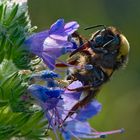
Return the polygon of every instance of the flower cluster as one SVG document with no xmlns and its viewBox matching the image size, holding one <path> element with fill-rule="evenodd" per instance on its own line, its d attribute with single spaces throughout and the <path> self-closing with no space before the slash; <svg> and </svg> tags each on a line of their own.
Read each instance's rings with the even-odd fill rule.
<svg viewBox="0 0 140 140">
<path fill-rule="evenodd" d="M 90 125 L 87 120 L 97 114 L 101 111 L 101 104 L 96 100 L 95 99 L 91 102 L 79 110 L 75 112 L 64 121 L 65 118 L 71 110 L 72 107 L 80 100 L 82 93 L 82 92 L 69 91 L 69 90 L 62 88 L 59 87 L 57 81 L 53 79 L 60 76 L 52 71 L 45 70 L 47 71 L 42 71 L 39 73 L 31 76 L 31 80 L 35 78 L 35 81 L 41 81 L 39 80 L 45 81 L 45 85 L 32 84 L 32 85 L 28 87 L 28 92 L 36 99 L 37 103 L 41 106 L 45 113 L 45 115 L 49 122 L 49 127 L 52 128 L 55 134 L 57 139 L 59 140 L 59 138 L 57 132 L 58 131 L 62 134 L 65 140 L 70 140 L 72 136 L 78 139 L 81 138 L 102 138 L 106 136 L 107 134 L 120 133 L 124 131 L 122 129 L 108 132 L 98 132 L 93 129 Z M 75 81 L 69 85 L 68 88 L 71 89 L 78 88 L 82 86 L 82 83 L 79 81 Z"/>
<path fill-rule="evenodd" d="M 43 31 L 39 33 L 34 34 L 25 41 L 25 45 L 26 45 L 28 50 L 43 59 L 44 63 L 51 69 L 53 70 L 55 67 L 55 62 L 59 56 L 60 57 L 62 55 L 68 53 L 66 52 L 70 52 L 74 49 L 73 47 L 73 43 L 69 41 L 68 42 L 68 37 L 75 31 L 78 29 L 79 25 L 77 22 L 73 21 L 65 24 L 63 19 L 59 19 L 51 26 L 49 30 Z"/>
<path fill-rule="evenodd" d="M 59 134 L 60 132 L 65 140 L 69 140 L 73 137 L 79 140 L 82 138 L 104 138 L 107 134 L 119 133 L 123 132 L 123 129 L 106 132 L 99 132 L 92 128 L 89 123 L 88 120 L 100 112 L 102 107 L 98 101 L 94 99 L 90 102 L 81 108 L 79 108 L 75 111 L 72 110 L 73 106 L 80 102 L 83 97 L 82 91 L 69 90 L 74 89 L 82 87 L 83 85 L 79 80 L 75 81 L 71 83 L 66 87 L 60 86 L 59 82 L 60 76 L 53 71 L 48 70 L 44 70 L 32 75 L 30 79 L 34 84 L 32 84 L 28 87 L 28 91 L 32 97 L 36 100 L 38 105 L 40 105 L 49 123 L 48 125 L 48 129 L 50 128 L 54 131 L 57 140 L 59 140 Z M 33 53 L 40 57 L 48 67 L 49 69 L 53 70 L 55 67 L 55 61 L 62 55 L 75 49 L 74 44 L 68 39 L 71 34 L 77 30 L 79 26 L 77 22 L 73 21 L 65 24 L 63 19 L 59 19 L 51 26 L 49 30 L 34 34 L 25 41 L 25 45 L 26 45 L 28 50 Z M 39 84 L 38 85 L 39 81 L 43 81 L 43 84 Z"/>
</svg>

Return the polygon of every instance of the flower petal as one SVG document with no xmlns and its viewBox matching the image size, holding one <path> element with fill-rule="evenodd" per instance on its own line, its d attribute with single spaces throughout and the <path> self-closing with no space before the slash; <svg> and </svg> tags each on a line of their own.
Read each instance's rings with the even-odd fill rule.
<svg viewBox="0 0 140 140">
<path fill-rule="evenodd" d="M 48 35 L 48 30 L 44 31 L 41 32 L 37 33 L 36 33 L 32 35 L 26 40 L 25 39 L 25 43 L 24 41 L 25 46 L 27 49 L 28 50 L 31 52 L 36 54 L 37 56 L 38 54 L 38 53 L 42 52 L 43 48 L 43 43 L 45 39 L 46 38 L 47 38 L 49 34 Z"/>
<path fill-rule="evenodd" d="M 46 102 L 51 98 L 60 98 L 60 94 L 64 91 L 63 90 L 57 89 L 49 89 L 43 86 L 38 85 L 34 84 L 28 87 L 29 94 L 30 92 L 33 97 L 41 102 Z"/>
<path fill-rule="evenodd" d="M 48 79 L 49 78 L 58 78 L 59 76 L 60 75 L 52 71 L 48 70 L 44 70 L 40 72 L 40 78 L 44 80 Z"/>
<path fill-rule="evenodd" d="M 82 92 L 73 91 L 67 90 L 65 90 L 64 94 L 66 95 L 64 96 L 70 97 L 68 98 L 74 99 L 78 101 L 79 100 L 82 93 Z M 73 82 L 66 88 L 73 90 L 71 89 L 74 89 L 79 88 L 83 86 L 83 84 L 78 80 Z"/>
<path fill-rule="evenodd" d="M 46 103 L 45 101 L 43 105 L 42 103 L 42 107 L 46 110 L 50 110 L 56 107 L 59 101 L 59 99 L 57 98 L 50 98 Z"/>
<path fill-rule="evenodd" d="M 68 86 L 69 89 L 73 89 L 82 87 L 84 85 L 78 80 L 77 80 L 73 82 Z"/>
<path fill-rule="evenodd" d="M 63 29 L 64 23 L 64 19 L 58 19 L 55 23 L 51 25 L 49 32 L 49 34 L 51 34 L 55 33 L 55 32 L 60 30 Z"/>
<path fill-rule="evenodd" d="M 94 138 L 92 129 L 88 122 L 83 122 L 77 121 L 71 120 L 73 121 L 68 122 L 65 128 L 65 131 L 67 131 L 62 133 L 72 134 L 71 135 L 71 137 L 75 136 L 73 137 L 84 138 Z"/>
<path fill-rule="evenodd" d="M 62 133 L 64 140 L 71 140 L 71 134 L 69 132 L 65 131 L 62 132 Z"/>
<path fill-rule="evenodd" d="M 44 62 L 48 67 L 51 71 L 52 70 L 55 68 L 55 58 L 51 57 L 51 56 L 44 52 L 42 54 L 42 58 Z"/>
<path fill-rule="evenodd" d="M 68 22 L 64 27 L 65 31 L 67 34 L 68 35 L 72 34 L 74 32 L 79 28 L 79 24 L 77 22 L 73 21 L 72 22 Z"/>
<path fill-rule="evenodd" d="M 44 110 L 50 110 L 56 107 L 59 101 L 60 99 L 61 101 L 61 97 L 60 96 L 63 91 L 64 90 L 56 89 L 49 89 L 43 86 L 37 85 L 34 84 L 34 85 L 29 86 L 28 88 L 28 92 L 31 93 L 32 97 L 34 97 L 40 105 L 41 105 Z"/>
<path fill-rule="evenodd" d="M 73 49 L 73 44 L 71 42 L 63 41 L 52 39 L 49 37 L 45 39 L 43 46 L 43 51 L 52 56 L 56 58 L 57 58 L 64 54 L 68 52 L 68 50 Z"/>
<path fill-rule="evenodd" d="M 39 85 L 34 84 L 28 87 L 28 92 L 31 93 L 31 94 L 37 101 L 42 102 L 46 102 L 47 101 L 49 97 L 46 93 L 48 92 L 48 89 L 44 87 Z"/>
<path fill-rule="evenodd" d="M 102 107 L 100 103 L 96 100 L 94 99 L 93 101 L 89 103 L 85 106 L 82 108 L 81 109 L 79 113 L 77 114 L 76 119 L 82 121 L 87 121 L 87 119 L 91 118 L 95 115 L 101 111 L 101 107 Z"/>
</svg>

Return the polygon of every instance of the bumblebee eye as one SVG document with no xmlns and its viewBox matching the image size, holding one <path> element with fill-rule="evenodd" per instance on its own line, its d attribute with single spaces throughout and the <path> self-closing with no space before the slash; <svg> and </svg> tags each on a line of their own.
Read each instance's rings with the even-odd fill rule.
<svg viewBox="0 0 140 140">
<path fill-rule="evenodd" d="M 104 45 L 103 44 L 104 40 L 102 36 L 101 35 L 97 35 L 95 39 L 95 41 L 97 45 L 98 46 Z"/>
<path fill-rule="evenodd" d="M 109 51 L 116 49 L 116 46 L 119 45 L 120 41 L 118 36 L 113 36 L 115 37 L 111 36 L 108 36 L 106 39 L 106 41 L 104 45 L 102 46 L 105 48 L 111 50 Z"/>
<path fill-rule="evenodd" d="M 109 36 L 97 35 L 95 39 L 96 45 L 99 46 L 103 46 L 107 43 L 115 39 L 111 36 Z"/>
</svg>

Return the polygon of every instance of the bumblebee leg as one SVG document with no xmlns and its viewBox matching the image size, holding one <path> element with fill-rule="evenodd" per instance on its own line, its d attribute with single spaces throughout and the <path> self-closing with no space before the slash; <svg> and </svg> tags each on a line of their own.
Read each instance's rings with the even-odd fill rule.
<svg viewBox="0 0 140 140">
<path fill-rule="evenodd" d="M 69 66 L 63 63 L 56 63 L 55 66 L 58 67 L 67 67 Z"/>
<path fill-rule="evenodd" d="M 89 42 L 86 42 L 83 44 L 78 48 L 70 54 L 70 57 L 77 53 L 77 52 L 81 52 L 82 51 L 86 48 L 88 48 L 89 44 Z"/>
</svg>

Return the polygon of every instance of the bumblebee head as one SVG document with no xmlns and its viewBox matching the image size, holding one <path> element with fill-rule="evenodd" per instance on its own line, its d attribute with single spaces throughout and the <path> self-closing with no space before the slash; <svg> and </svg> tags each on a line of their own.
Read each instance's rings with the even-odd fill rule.
<svg viewBox="0 0 140 140">
<path fill-rule="evenodd" d="M 113 56 L 114 58 L 114 69 L 117 69 L 123 66 L 125 66 L 128 60 L 128 56 L 130 48 L 130 46 L 128 40 L 126 38 L 117 28 L 113 27 L 109 27 L 103 32 L 105 32 L 105 36 L 104 34 L 105 38 L 107 36 L 111 36 L 114 38 L 112 39 L 106 43 L 108 45 L 104 45 L 104 49 L 105 49 L 111 54 L 113 60 Z"/>
<path fill-rule="evenodd" d="M 124 35 L 116 28 L 112 26 L 107 27 L 103 25 L 99 25 L 95 26 L 92 26 L 85 29 L 91 29 L 97 27 L 103 27 L 103 29 L 99 30 L 92 34 L 92 35 L 89 42 L 90 42 L 90 46 L 91 48 L 95 53 L 103 56 L 102 59 L 102 66 L 108 68 L 113 68 L 114 70 L 120 68 L 120 67 L 125 65 L 128 59 L 129 50 L 130 48 L 129 43 Z"/>
</svg>

